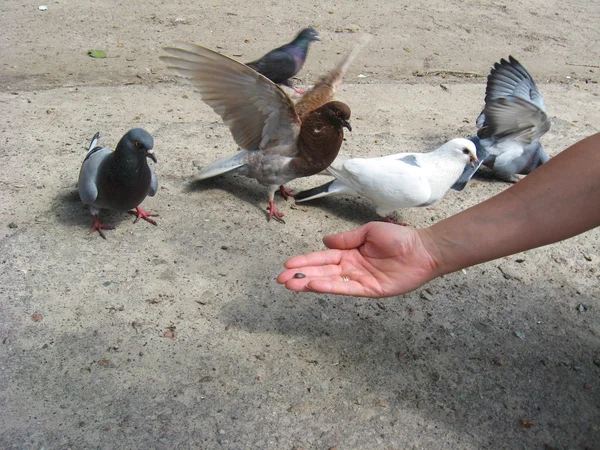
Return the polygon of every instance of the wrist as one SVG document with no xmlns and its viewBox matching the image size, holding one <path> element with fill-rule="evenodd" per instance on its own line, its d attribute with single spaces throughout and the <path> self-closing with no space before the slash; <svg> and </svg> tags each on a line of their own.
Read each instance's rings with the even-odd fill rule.
<svg viewBox="0 0 600 450">
<path fill-rule="evenodd" d="M 416 229 L 423 247 L 428 255 L 432 270 L 432 278 L 435 278 L 441 275 L 443 275 L 452 271 L 448 267 L 447 257 L 442 245 L 442 243 L 435 231 L 432 227 Z"/>
</svg>

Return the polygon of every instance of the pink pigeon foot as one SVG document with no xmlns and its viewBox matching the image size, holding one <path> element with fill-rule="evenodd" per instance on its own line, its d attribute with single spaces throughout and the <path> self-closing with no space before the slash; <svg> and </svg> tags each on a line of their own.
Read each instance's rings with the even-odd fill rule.
<svg viewBox="0 0 600 450">
<path fill-rule="evenodd" d="M 284 199 L 287 201 L 288 197 L 296 198 L 295 197 L 295 195 L 291 192 L 293 191 L 288 190 L 283 186 L 285 185 L 280 185 L 279 190 L 279 191 Z"/>
<path fill-rule="evenodd" d="M 137 206 L 135 211 L 127 211 L 131 214 L 137 216 L 133 223 L 135 223 L 141 218 L 145 220 L 154 225 L 157 225 L 155 221 L 149 217 L 155 217 L 159 216 L 159 214 L 155 214 L 149 211 L 144 211 L 141 207 Z"/>
<path fill-rule="evenodd" d="M 285 224 L 285 222 L 283 218 L 284 214 L 284 213 L 280 212 L 275 209 L 274 201 L 270 199 L 268 208 L 269 212 L 269 215 L 268 220 L 270 221 L 272 217 L 274 218 L 278 221 Z"/>
<path fill-rule="evenodd" d="M 307 90 L 303 90 L 296 87 L 292 87 L 293 90 L 297 93 L 301 95 L 303 95 L 306 91 Z"/>
<path fill-rule="evenodd" d="M 409 226 L 411 225 L 407 222 L 399 222 L 387 216 L 386 217 L 382 217 L 381 220 L 382 221 L 402 226 Z"/>
<path fill-rule="evenodd" d="M 106 238 L 102 230 L 104 229 L 109 230 L 115 229 L 113 225 L 102 224 L 99 220 L 98 216 L 95 214 L 93 215 L 94 221 L 94 223 L 91 229 L 89 230 L 88 234 L 93 232 L 93 231 L 97 230 L 102 238 L 106 240 Z"/>
</svg>

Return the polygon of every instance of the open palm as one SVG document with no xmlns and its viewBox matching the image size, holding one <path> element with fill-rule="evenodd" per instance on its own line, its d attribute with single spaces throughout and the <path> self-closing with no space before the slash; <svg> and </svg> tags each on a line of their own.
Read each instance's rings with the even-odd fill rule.
<svg viewBox="0 0 600 450">
<path fill-rule="evenodd" d="M 293 257 L 286 261 L 284 265 L 287 269 L 278 276 L 277 281 L 291 290 L 303 292 L 314 292 L 371 297 L 384 297 L 409 292 L 435 277 L 436 264 L 423 243 L 423 236 L 415 229 L 382 222 L 372 222 L 352 231 L 335 235 L 326 236 L 323 240 L 329 250 L 321 251 Z M 302 274 L 306 277 L 296 278 L 296 274 Z"/>
</svg>

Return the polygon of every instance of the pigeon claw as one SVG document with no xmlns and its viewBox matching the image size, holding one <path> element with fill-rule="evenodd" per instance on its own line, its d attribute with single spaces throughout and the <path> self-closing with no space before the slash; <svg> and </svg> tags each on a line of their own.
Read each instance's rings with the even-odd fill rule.
<svg viewBox="0 0 600 450">
<path fill-rule="evenodd" d="M 285 220 L 283 219 L 284 213 L 280 212 L 275 209 L 274 201 L 270 199 L 268 208 L 269 212 L 268 220 L 270 221 L 272 217 L 273 218 L 278 221 L 285 224 Z"/>
<path fill-rule="evenodd" d="M 140 218 L 145 220 L 150 223 L 154 225 L 157 225 L 156 221 L 150 218 L 151 217 L 155 217 L 159 216 L 159 214 L 155 214 L 150 211 L 146 211 L 141 208 L 138 205 L 135 210 L 136 211 L 127 211 L 131 214 L 137 216 L 133 223 L 137 223 Z"/>
<path fill-rule="evenodd" d="M 92 227 L 88 232 L 88 234 L 89 234 L 97 230 L 102 238 L 106 240 L 106 238 L 102 230 L 104 229 L 109 230 L 115 229 L 113 225 L 102 224 L 99 220 L 98 216 L 94 214 L 94 223 Z"/>
<path fill-rule="evenodd" d="M 295 194 L 291 193 L 293 192 L 289 190 L 284 187 L 284 185 L 280 185 L 279 190 L 280 193 L 284 199 L 286 202 L 289 197 L 295 198 Z"/>
</svg>

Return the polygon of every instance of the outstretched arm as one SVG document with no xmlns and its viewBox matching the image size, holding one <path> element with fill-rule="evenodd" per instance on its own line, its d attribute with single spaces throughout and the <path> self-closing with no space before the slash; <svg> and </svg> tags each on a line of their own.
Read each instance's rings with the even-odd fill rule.
<svg viewBox="0 0 600 450">
<path fill-rule="evenodd" d="M 328 250 L 292 257 L 284 264 L 287 269 L 278 276 L 277 281 L 292 290 L 374 297 L 398 295 L 415 289 L 433 278 L 476 264 L 569 238 L 600 225 L 600 133 L 574 144 L 507 190 L 475 206 L 430 227 L 418 230 L 374 222 L 352 231 L 324 237 L 324 242 Z M 294 278 L 295 273 L 303 273 L 305 278 Z"/>
</svg>

